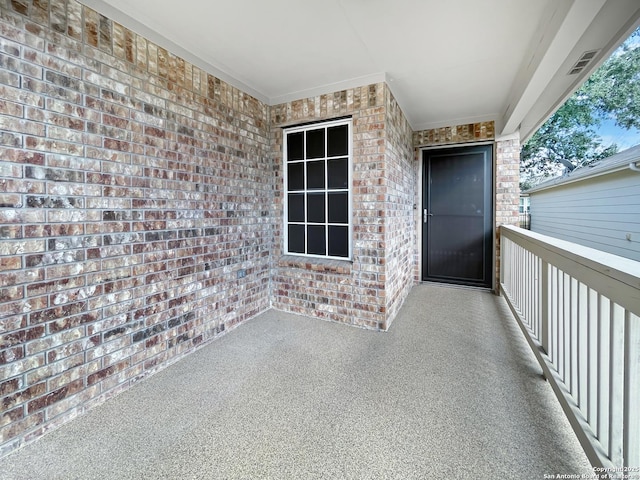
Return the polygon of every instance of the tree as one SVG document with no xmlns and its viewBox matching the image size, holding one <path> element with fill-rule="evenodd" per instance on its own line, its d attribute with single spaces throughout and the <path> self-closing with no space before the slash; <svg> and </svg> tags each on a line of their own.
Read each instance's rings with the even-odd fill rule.
<svg viewBox="0 0 640 480">
<path fill-rule="evenodd" d="M 610 156 L 618 151 L 616 143 L 606 147 L 594 128 L 601 125 L 602 120 L 613 119 L 617 125 L 625 129 L 640 128 L 640 29 L 637 29 L 612 56 L 601 65 L 579 90 L 574 93 L 541 127 L 522 147 L 521 156 L 521 188 L 525 189 L 533 185 L 537 181 L 561 172 L 567 162 L 576 167 L 587 165 L 597 160 Z"/>
</svg>

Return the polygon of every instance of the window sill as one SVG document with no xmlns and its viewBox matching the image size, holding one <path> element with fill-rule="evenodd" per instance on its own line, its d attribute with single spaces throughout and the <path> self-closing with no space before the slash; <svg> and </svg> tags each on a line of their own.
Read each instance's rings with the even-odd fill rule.
<svg viewBox="0 0 640 480">
<path fill-rule="evenodd" d="M 278 266 L 283 267 L 298 268 L 317 272 L 343 274 L 351 274 L 353 262 L 348 260 L 325 259 L 321 258 L 297 256 L 291 255 L 283 255 L 278 261 Z"/>
</svg>

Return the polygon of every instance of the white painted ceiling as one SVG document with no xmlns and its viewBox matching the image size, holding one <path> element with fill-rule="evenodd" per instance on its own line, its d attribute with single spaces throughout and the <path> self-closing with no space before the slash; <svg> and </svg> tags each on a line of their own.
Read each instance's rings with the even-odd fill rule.
<svg viewBox="0 0 640 480">
<path fill-rule="evenodd" d="M 521 129 L 523 136 L 528 136 L 640 22 L 640 0 L 208 0 L 80 0 L 85 4 L 271 105 L 380 81 L 387 82 L 415 130 L 495 119 L 499 134 L 508 135 Z M 598 50 L 598 55 L 582 74 L 569 76 L 567 72 L 586 50 Z"/>
</svg>

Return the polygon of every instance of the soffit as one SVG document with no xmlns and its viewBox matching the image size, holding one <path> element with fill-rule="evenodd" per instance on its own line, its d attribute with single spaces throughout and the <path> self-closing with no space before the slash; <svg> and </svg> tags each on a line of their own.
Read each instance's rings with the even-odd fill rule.
<svg viewBox="0 0 640 480">
<path fill-rule="evenodd" d="M 584 77 L 589 70 L 568 80 L 561 69 L 582 53 L 581 41 L 588 32 L 598 32 L 591 41 L 601 53 L 594 63 L 623 40 L 640 16 L 640 2 L 633 0 L 326 0 L 319 2 L 291 0 L 81 0 L 85 4 L 270 105 L 381 81 L 387 82 L 415 130 L 494 119 L 499 134 L 509 134 L 518 130 L 522 122 L 537 126 Z M 608 8 L 614 11 L 601 25 L 597 18 Z"/>
</svg>

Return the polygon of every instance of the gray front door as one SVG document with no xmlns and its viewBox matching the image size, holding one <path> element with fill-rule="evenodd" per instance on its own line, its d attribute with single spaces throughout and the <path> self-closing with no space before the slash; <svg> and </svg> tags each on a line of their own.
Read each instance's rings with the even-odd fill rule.
<svg viewBox="0 0 640 480">
<path fill-rule="evenodd" d="M 492 186 L 492 147 L 488 145 L 423 151 L 423 181 L 422 230 L 422 274 L 423 280 L 483 287 L 492 287 L 492 221 L 493 217 Z"/>
</svg>

